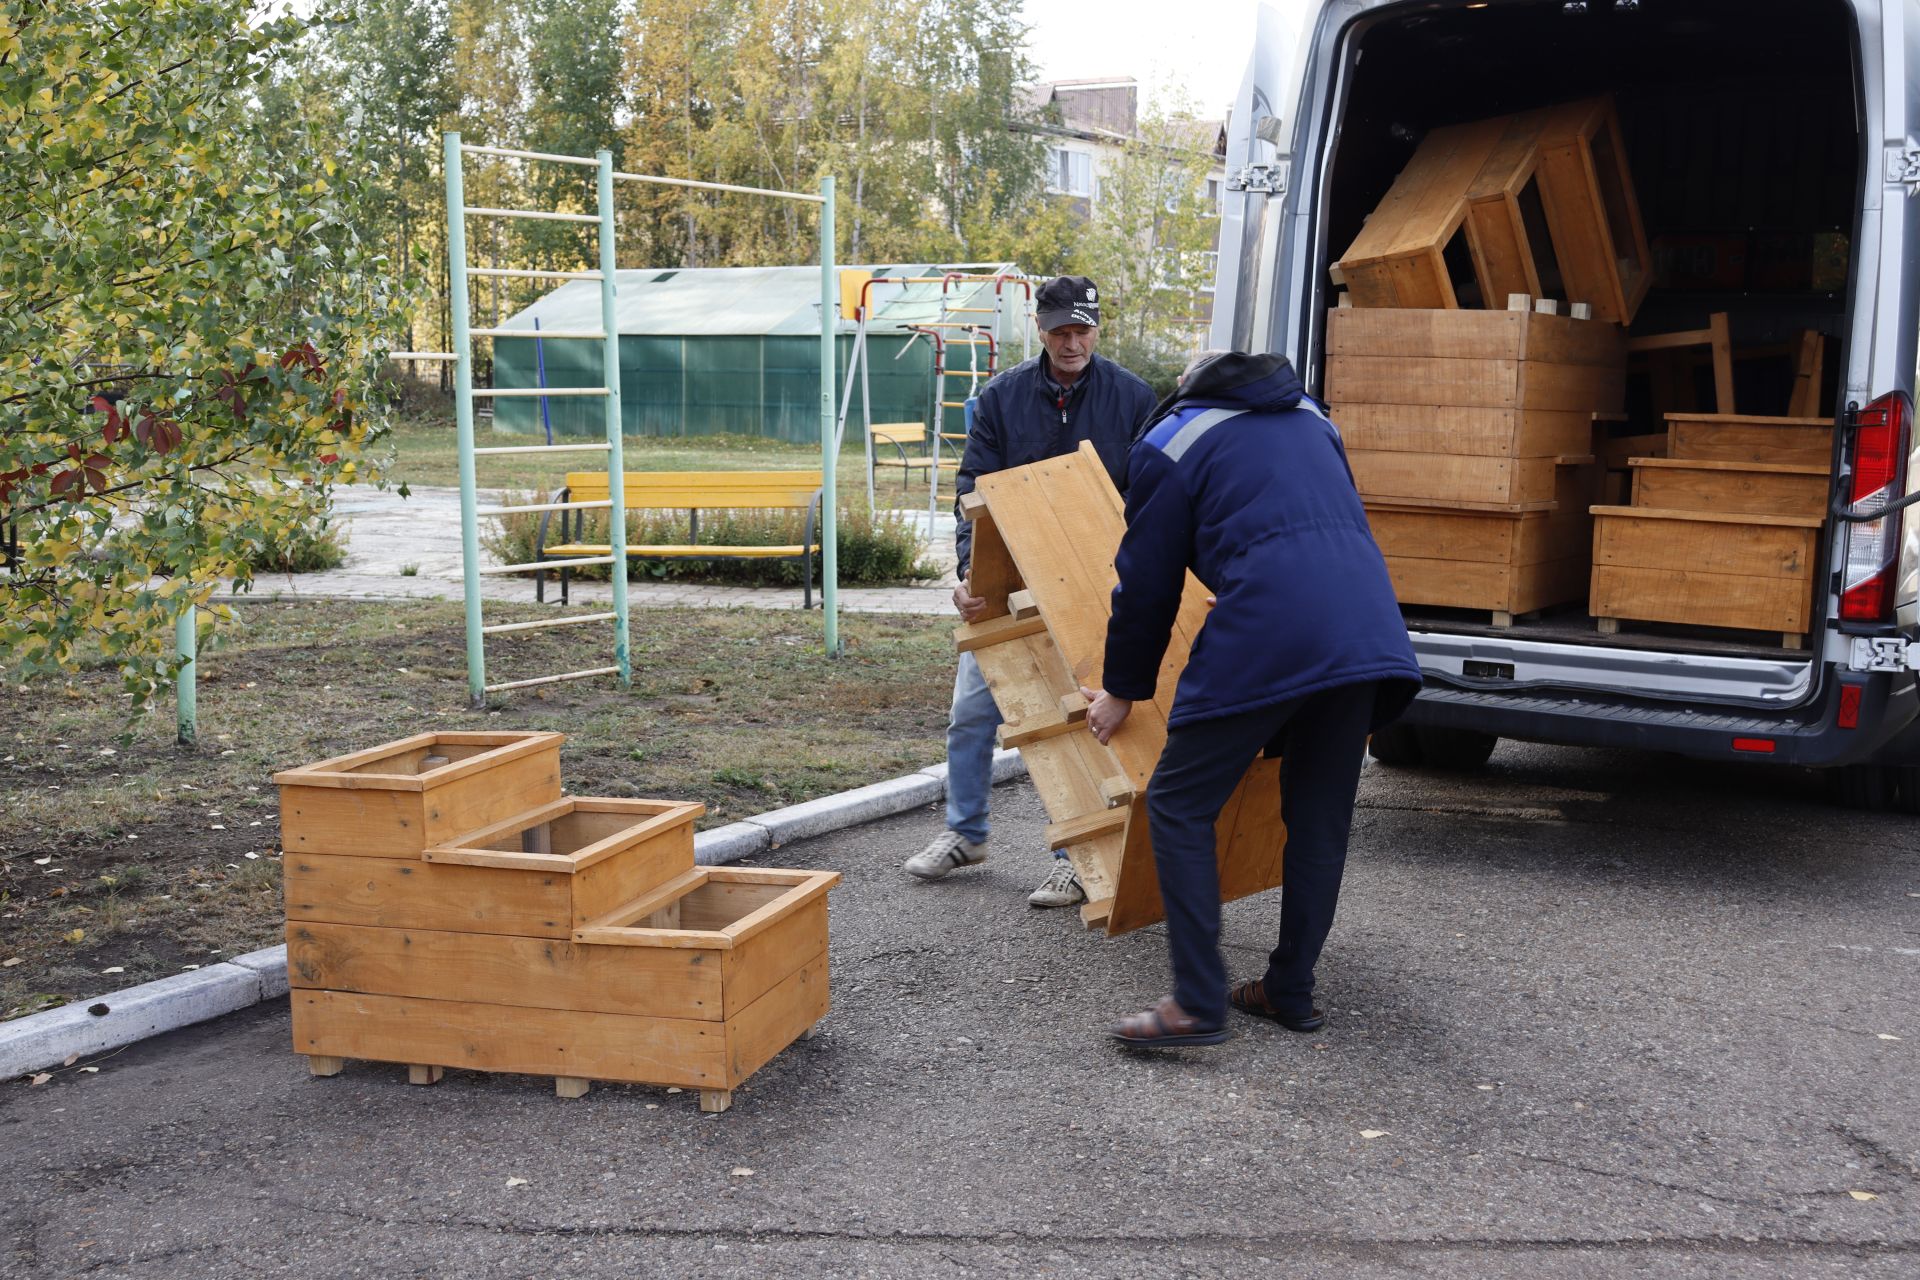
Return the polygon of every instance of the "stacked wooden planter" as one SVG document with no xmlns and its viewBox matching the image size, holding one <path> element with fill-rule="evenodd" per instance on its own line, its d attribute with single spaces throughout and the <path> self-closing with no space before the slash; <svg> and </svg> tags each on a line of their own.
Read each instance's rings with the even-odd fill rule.
<svg viewBox="0 0 1920 1280">
<path fill-rule="evenodd" d="M 702 1110 L 725 1111 L 733 1089 L 828 1012 L 827 892 L 840 878 L 832 872 L 694 867 L 693 824 L 703 806 L 669 801 L 563 797 L 557 733 L 428 733 L 274 775 L 281 795 L 288 952 L 295 1044 L 317 1076 L 337 1073 L 347 1058 L 406 1063 L 413 1083 L 434 1084 L 446 1067 L 554 1076 L 559 1095 L 577 1098 L 595 1079 L 698 1089 Z"/>
<path fill-rule="evenodd" d="M 1519 297 L 1509 311 L 1338 308 L 1329 314 L 1325 390 L 1347 447 L 1348 459 L 1402 604 L 1486 610 L 1495 625 L 1510 625 L 1514 616 L 1582 598 L 1590 574 L 1591 516 L 1598 478 L 1592 447 L 1594 417 L 1623 408 L 1625 356 L 1623 332 L 1616 324 L 1543 312 Z"/>
<path fill-rule="evenodd" d="M 1596 507 L 1591 608 L 1603 633 L 1617 632 L 1622 619 L 1777 632 L 1788 648 L 1802 648 L 1810 622 L 1818 539 L 1830 497 L 1832 424 L 1824 419 L 1670 414 L 1665 457 L 1632 457 L 1632 505 Z"/>
</svg>

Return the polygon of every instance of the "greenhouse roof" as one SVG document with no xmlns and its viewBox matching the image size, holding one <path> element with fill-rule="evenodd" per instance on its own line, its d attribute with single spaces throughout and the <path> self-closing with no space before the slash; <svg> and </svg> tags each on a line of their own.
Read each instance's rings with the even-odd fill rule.
<svg viewBox="0 0 1920 1280">
<path fill-rule="evenodd" d="M 818 335 L 820 274 L 817 266 L 621 270 L 616 273 L 618 329 L 621 334 L 695 336 Z M 941 276 L 951 268 L 930 264 L 841 267 L 885 277 L 910 277 L 922 283 L 874 285 L 870 293 L 875 309 L 870 329 L 898 329 L 943 318 Z M 598 330 L 601 324 L 600 287 L 598 281 L 569 281 L 504 322 L 503 328 L 545 329 Z M 992 283 L 960 282 L 947 291 L 948 307 L 992 307 Z M 852 330 L 850 319 L 841 328 Z"/>
</svg>

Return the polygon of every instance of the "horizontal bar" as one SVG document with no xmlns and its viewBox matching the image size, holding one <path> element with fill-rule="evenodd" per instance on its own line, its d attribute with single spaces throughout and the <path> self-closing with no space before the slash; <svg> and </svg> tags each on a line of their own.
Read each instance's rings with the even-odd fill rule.
<svg viewBox="0 0 1920 1280">
<path fill-rule="evenodd" d="M 488 327 L 469 329 L 469 337 L 494 338 L 511 338 L 604 341 L 605 335 L 602 331 L 584 330 L 539 330 L 511 328 Z"/>
<path fill-rule="evenodd" d="M 603 509 L 610 508 L 610 499 L 602 500 L 588 500 L 509 506 L 476 508 L 475 516 L 491 516 L 548 511 Z"/>
<path fill-rule="evenodd" d="M 464 153 L 546 161 L 592 167 L 598 166 L 598 159 L 492 147 L 463 143 L 460 150 Z"/>
<path fill-rule="evenodd" d="M 477 572 L 488 575 L 495 575 L 542 570 L 555 570 L 577 568 L 598 565 L 611 565 L 614 561 L 611 555 L 595 557 L 586 557 L 553 561 L 538 561 L 496 566 L 482 566 Z"/>
<path fill-rule="evenodd" d="M 587 624 L 610 620 L 618 616 L 612 611 L 559 618 L 485 626 L 481 628 L 482 634 L 501 634 Z"/>
<path fill-rule="evenodd" d="M 567 271 L 499 268 L 467 267 L 468 275 L 479 276 L 547 279 L 563 279 L 598 280 L 603 277 L 599 271 Z"/>
<path fill-rule="evenodd" d="M 438 361 L 458 361 L 458 353 L 437 352 L 395 351 L 389 353 L 389 359 L 402 359 Z"/>
<path fill-rule="evenodd" d="M 606 442 L 557 445 L 511 446 L 477 448 L 473 450 L 475 455 L 537 454 L 580 452 L 606 452 L 612 447 Z"/>
<path fill-rule="evenodd" d="M 579 388 L 569 387 L 551 388 L 472 388 L 470 394 L 474 396 L 484 396 L 497 398 L 518 397 L 529 398 L 555 396 L 604 396 L 609 394 L 608 388 Z"/>
<path fill-rule="evenodd" d="M 485 686 L 485 691 L 489 693 L 613 674 L 619 671 L 618 666 L 609 666 L 523 680 L 500 683 Z"/>
<path fill-rule="evenodd" d="M 615 172 L 612 176 L 617 181 L 634 181 L 654 184 L 767 196 L 804 202 L 825 203 L 819 195 L 743 186 L 620 172 Z"/>
<path fill-rule="evenodd" d="M 997 315 L 998 311 L 993 308 L 977 308 L 956 307 L 947 309 L 948 314 L 959 314 L 963 313 L 974 314 L 984 314 Z"/>
<path fill-rule="evenodd" d="M 598 215 L 482 207 L 468 207 L 463 210 L 465 216 L 512 218 L 598 224 L 601 220 Z"/>
<path fill-rule="evenodd" d="M 943 402 L 940 404 L 945 408 L 965 408 L 965 402 Z"/>
</svg>

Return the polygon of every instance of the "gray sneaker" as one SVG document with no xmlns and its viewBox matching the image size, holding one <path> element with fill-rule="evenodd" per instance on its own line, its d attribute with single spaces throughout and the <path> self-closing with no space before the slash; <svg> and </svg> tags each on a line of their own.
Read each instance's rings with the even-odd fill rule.
<svg viewBox="0 0 1920 1280">
<path fill-rule="evenodd" d="M 1087 896 L 1081 882 L 1069 860 L 1055 857 L 1052 869 L 1044 882 L 1028 896 L 1029 905 L 1038 908 L 1054 908 L 1071 906 L 1085 901 Z"/>
<path fill-rule="evenodd" d="M 956 832 L 948 830 L 937 837 L 919 852 L 907 859 L 903 865 L 903 870 L 920 879 L 929 881 L 938 880 L 954 870 L 984 862 L 986 858 L 986 844 L 970 842 Z"/>
</svg>

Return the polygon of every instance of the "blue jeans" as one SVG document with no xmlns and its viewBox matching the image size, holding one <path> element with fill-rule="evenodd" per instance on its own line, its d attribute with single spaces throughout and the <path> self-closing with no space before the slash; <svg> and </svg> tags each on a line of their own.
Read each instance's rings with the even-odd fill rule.
<svg viewBox="0 0 1920 1280">
<path fill-rule="evenodd" d="M 992 760 L 996 744 L 996 729 L 1003 720 L 972 652 L 960 654 L 954 688 L 947 739 L 948 752 L 947 827 L 972 843 L 984 843 L 988 837 L 988 818 L 992 780 Z"/>
</svg>

